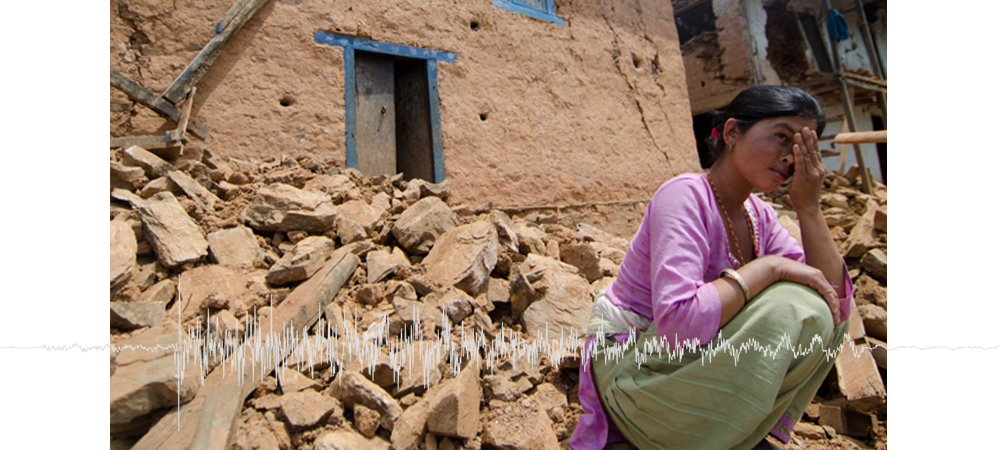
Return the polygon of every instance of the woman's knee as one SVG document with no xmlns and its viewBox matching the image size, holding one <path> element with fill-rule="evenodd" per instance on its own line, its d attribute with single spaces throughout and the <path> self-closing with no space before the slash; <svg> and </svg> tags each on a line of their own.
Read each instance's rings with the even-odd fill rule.
<svg viewBox="0 0 1000 450">
<path fill-rule="evenodd" d="M 819 293 L 810 287 L 801 284 L 790 282 L 779 282 L 771 285 L 759 294 L 755 301 L 760 303 L 758 307 L 763 308 L 783 317 L 788 317 L 803 321 L 815 321 L 823 335 L 829 335 L 834 329 L 832 314 L 826 301 Z"/>
</svg>

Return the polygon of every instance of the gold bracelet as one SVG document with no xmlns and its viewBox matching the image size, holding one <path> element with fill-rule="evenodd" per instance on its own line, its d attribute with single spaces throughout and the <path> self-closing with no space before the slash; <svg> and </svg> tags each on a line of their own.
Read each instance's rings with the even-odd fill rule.
<svg viewBox="0 0 1000 450">
<path fill-rule="evenodd" d="M 744 294 L 745 302 L 749 302 L 751 299 L 751 295 L 748 286 L 743 279 L 739 273 L 732 269 L 727 268 L 721 272 L 720 277 L 727 277 L 732 279 L 736 281 L 740 286 Z"/>
</svg>

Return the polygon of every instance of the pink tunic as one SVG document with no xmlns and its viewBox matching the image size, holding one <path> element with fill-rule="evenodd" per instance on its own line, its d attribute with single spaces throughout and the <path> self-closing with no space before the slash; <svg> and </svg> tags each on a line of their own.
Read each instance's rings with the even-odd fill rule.
<svg viewBox="0 0 1000 450">
<path fill-rule="evenodd" d="M 716 337 L 720 329 L 721 301 L 717 289 L 711 284 L 725 268 L 738 268 L 727 252 L 728 240 L 724 221 L 721 217 L 709 183 L 702 175 L 683 174 L 664 183 L 650 201 L 645 217 L 621 265 L 619 275 L 605 293 L 612 303 L 651 319 L 659 335 L 672 343 L 697 338 L 703 346 Z M 584 410 L 570 442 L 574 450 L 600 450 L 609 442 L 625 440 L 604 413 L 588 364 L 581 365 L 579 396 Z M 758 255 L 779 255 L 805 263 L 805 252 L 780 224 L 773 208 L 752 194 L 749 208 Z M 845 264 L 844 273 L 845 297 L 840 299 L 841 321 L 849 318 L 852 293 L 851 281 Z M 741 249 L 744 254 L 750 254 L 751 249 Z M 593 337 L 587 339 L 588 349 Z"/>
</svg>

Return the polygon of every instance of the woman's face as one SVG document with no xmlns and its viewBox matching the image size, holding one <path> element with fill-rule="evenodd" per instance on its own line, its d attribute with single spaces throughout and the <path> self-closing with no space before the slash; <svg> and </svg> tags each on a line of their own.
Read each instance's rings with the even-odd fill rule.
<svg viewBox="0 0 1000 450">
<path fill-rule="evenodd" d="M 747 181 L 755 188 L 764 192 L 772 191 L 794 174 L 794 160 L 792 149 L 795 142 L 795 135 L 807 128 L 810 133 L 814 131 L 817 125 L 814 120 L 795 116 L 784 116 L 760 120 L 744 133 L 739 132 L 734 119 L 732 125 L 735 139 L 729 141 L 733 146 L 733 158 L 737 168 Z M 803 153 L 807 149 L 802 148 Z"/>
</svg>

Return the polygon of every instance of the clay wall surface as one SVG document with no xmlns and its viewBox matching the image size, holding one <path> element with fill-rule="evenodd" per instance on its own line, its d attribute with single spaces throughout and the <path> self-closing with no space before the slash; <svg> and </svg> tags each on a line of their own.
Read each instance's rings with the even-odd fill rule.
<svg viewBox="0 0 1000 450">
<path fill-rule="evenodd" d="M 200 82 L 191 114 L 213 129 L 204 146 L 224 158 L 313 157 L 345 162 L 344 75 L 343 48 L 315 43 L 314 33 L 319 30 L 378 41 L 457 53 L 456 63 L 438 62 L 441 133 L 446 179 L 450 180 L 453 204 L 550 205 L 649 198 L 661 183 L 679 173 L 698 170 L 685 75 L 670 3 L 651 0 L 556 0 L 557 16 L 567 21 L 564 27 L 493 6 L 489 0 L 462 1 L 430 0 L 416 2 L 372 1 L 273 0 L 264 5 L 236 34 Z M 215 26 L 232 4 L 229 0 L 198 1 L 112 0 L 110 18 L 110 66 L 157 93 L 162 93 L 213 36 Z M 176 126 L 112 88 L 111 137 L 159 134 Z"/>
</svg>

